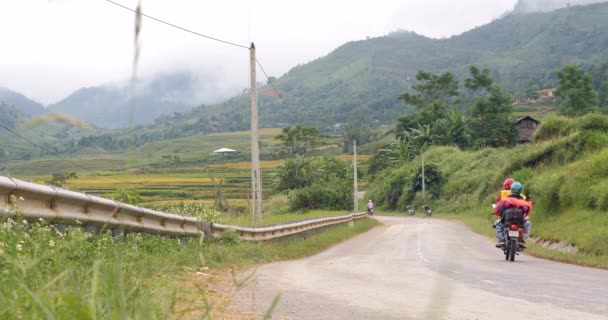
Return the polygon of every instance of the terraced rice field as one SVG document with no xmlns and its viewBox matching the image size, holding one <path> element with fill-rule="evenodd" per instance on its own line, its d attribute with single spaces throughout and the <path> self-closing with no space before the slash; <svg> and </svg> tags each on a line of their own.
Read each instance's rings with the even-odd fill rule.
<svg viewBox="0 0 608 320">
<path fill-rule="evenodd" d="M 248 160 L 250 139 L 249 132 L 232 132 L 174 139 L 154 142 L 137 149 L 122 153 L 97 152 L 93 150 L 70 157 L 50 157 L 27 161 L 15 161 L 4 164 L 11 176 L 44 184 L 54 172 L 77 172 L 78 178 L 67 182 L 65 188 L 103 196 L 121 189 L 137 191 L 146 204 L 174 202 L 190 200 L 213 203 L 216 197 L 216 190 L 204 167 L 208 167 L 218 184 L 223 178 L 222 190 L 232 206 L 247 206 L 251 185 L 251 165 Z M 281 160 L 267 160 L 261 162 L 263 190 L 271 190 L 273 172 L 282 162 Z M 276 146 L 277 142 L 273 137 L 280 133 L 281 129 L 261 129 L 260 139 L 263 146 Z M 224 157 L 209 155 L 212 151 L 222 147 L 229 147 L 240 151 L 241 155 Z M 261 148 L 267 152 L 261 157 L 271 157 L 271 147 Z M 174 161 L 162 155 L 178 156 L 179 160 Z M 352 161 L 352 155 L 341 155 L 342 159 Z M 368 156 L 360 155 L 358 159 L 361 163 L 367 160 Z"/>
</svg>

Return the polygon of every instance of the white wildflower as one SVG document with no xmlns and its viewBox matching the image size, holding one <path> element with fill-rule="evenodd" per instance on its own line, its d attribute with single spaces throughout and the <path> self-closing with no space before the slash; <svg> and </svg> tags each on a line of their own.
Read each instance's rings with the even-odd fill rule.
<svg viewBox="0 0 608 320">
<path fill-rule="evenodd" d="M 42 223 L 45 223 L 45 220 L 43 218 L 39 218 L 38 221 Z"/>
<path fill-rule="evenodd" d="M 19 251 L 21 251 L 23 247 L 22 244 L 16 244 L 16 249 Z"/>
<path fill-rule="evenodd" d="M 55 242 L 52 240 L 49 241 L 49 246 L 54 247 L 55 246 Z"/>
<path fill-rule="evenodd" d="M 83 223 L 79 220 L 75 220 L 76 223 L 80 225 Z"/>
<path fill-rule="evenodd" d="M 24 201 L 25 200 L 22 195 L 21 197 L 20 195 L 19 200 Z"/>
<path fill-rule="evenodd" d="M 24 219 L 23 221 L 22 219 L 22 224 L 27 225 L 28 223 L 28 221 Z"/>
</svg>

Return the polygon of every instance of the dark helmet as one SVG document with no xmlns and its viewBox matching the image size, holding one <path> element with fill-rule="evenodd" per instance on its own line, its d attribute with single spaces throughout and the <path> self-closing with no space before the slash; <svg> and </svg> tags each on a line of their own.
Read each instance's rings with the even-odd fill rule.
<svg viewBox="0 0 608 320">
<path fill-rule="evenodd" d="M 517 182 L 515 182 L 511 185 L 511 189 L 510 190 L 512 194 L 521 194 L 522 190 L 523 192 L 523 187 L 521 183 Z"/>
</svg>

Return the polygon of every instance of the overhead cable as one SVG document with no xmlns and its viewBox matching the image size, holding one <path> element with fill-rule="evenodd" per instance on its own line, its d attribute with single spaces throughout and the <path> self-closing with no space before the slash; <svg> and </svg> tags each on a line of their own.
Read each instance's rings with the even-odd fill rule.
<svg viewBox="0 0 608 320">
<path fill-rule="evenodd" d="M 249 49 L 249 47 L 232 42 L 224 40 L 214 37 L 202 34 L 191 30 L 157 18 L 148 15 L 140 12 L 141 15 L 145 17 L 164 24 L 183 31 L 212 40 L 224 43 L 230 45 L 246 49 Z M 125 6 L 110 0 L 105 0 L 108 2 L 122 8 L 134 12 L 132 13 L 137 13 L 136 10 Z"/>
</svg>

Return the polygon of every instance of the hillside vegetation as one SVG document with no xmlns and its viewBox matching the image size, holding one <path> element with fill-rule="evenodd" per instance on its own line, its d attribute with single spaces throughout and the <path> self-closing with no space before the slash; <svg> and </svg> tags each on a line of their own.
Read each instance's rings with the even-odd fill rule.
<svg viewBox="0 0 608 320">
<path fill-rule="evenodd" d="M 259 88 L 259 111 L 260 127 L 277 127 L 299 123 L 318 127 L 322 131 L 331 130 L 336 123 L 352 123 L 375 126 L 385 123 L 393 123 L 398 116 L 413 112 L 414 108 L 397 99 L 403 93 L 410 92 L 419 69 L 434 73 L 452 71 L 457 80 L 464 79 L 471 64 L 491 71 L 490 76 L 513 97 L 525 96 L 539 89 L 556 86 L 557 80 L 556 72 L 567 64 L 579 65 L 594 74 L 594 87 L 608 92 L 606 68 L 597 68 L 608 61 L 608 2 L 584 6 L 573 6 L 552 12 L 510 14 L 488 24 L 446 39 L 433 39 L 408 32 L 397 32 L 381 37 L 346 43 L 326 56 L 296 67 L 274 81 L 283 99 L 279 99 L 269 83 Z M 129 122 L 127 93 L 95 88 L 80 91 L 51 109 L 81 116 L 83 112 L 96 117 L 102 113 L 104 124 L 136 124 L 135 128 L 107 131 L 98 129 L 80 133 L 66 127 L 51 132 L 45 138 L 56 153 L 69 153 L 86 145 L 106 143 L 105 150 L 115 150 L 141 146 L 148 142 L 216 132 L 239 131 L 250 128 L 248 92 L 219 104 L 198 107 L 191 111 L 169 108 L 175 112 L 168 114 L 164 108 L 189 97 L 177 97 L 178 87 L 191 87 L 190 79 L 178 78 L 153 88 L 157 95 L 136 99 L 135 117 L 145 108 L 147 119 L 141 122 Z M 120 108 L 121 112 L 106 112 L 108 104 Z M 29 153 L 17 153 L 19 158 Z"/>
<path fill-rule="evenodd" d="M 532 234 L 543 239 L 567 242 L 576 245 L 585 253 L 593 255 L 608 255 L 608 182 L 608 116 L 589 114 L 581 118 L 549 117 L 538 129 L 535 143 L 509 148 L 487 148 L 475 151 L 462 151 L 454 147 L 444 146 L 431 148 L 425 153 L 426 163 L 437 173 L 426 180 L 430 191 L 426 202 L 421 198 L 419 182 L 420 159 L 381 172 L 371 184 L 370 193 L 380 206 L 389 209 L 405 210 L 405 206 L 412 204 L 420 206 L 432 200 L 438 210 L 460 216 L 481 215 L 488 218 L 488 229 L 491 224 L 490 205 L 495 202 L 503 180 L 510 176 L 524 184 L 524 193 L 530 196 L 534 203 L 532 218 L 533 224 Z"/>
<path fill-rule="evenodd" d="M 395 98 L 415 84 L 415 75 L 419 69 L 434 72 L 453 71 L 458 79 L 465 75 L 470 65 L 475 65 L 492 70 L 491 76 L 508 91 L 517 94 L 526 92 L 530 86 L 542 87 L 555 85 L 557 81 L 554 73 L 566 64 L 587 65 L 605 63 L 608 59 L 608 11 L 608 4 L 603 3 L 585 6 L 574 6 L 546 13 L 511 14 L 491 23 L 447 39 L 432 39 L 409 32 L 398 32 L 382 37 L 348 43 L 338 48 L 326 56 L 304 65 L 297 66 L 275 81 L 287 104 L 276 98 L 260 96 L 260 121 L 263 126 L 297 122 L 323 127 L 336 123 L 358 121 L 375 122 L 390 122 L 398 116 L 411 110 Z M 197 119 L 205 121 L 211 117 L 224 124 L 227 128 L 247 126 L 249 120 L 245 111 L 248 106 L 248 95 L 232 99 L 220 105 L 199 109 L 173 122 L 171 126 Z M 271 90 L 271 86 L 263 86 L 259 92 Z"/>
</svg>

